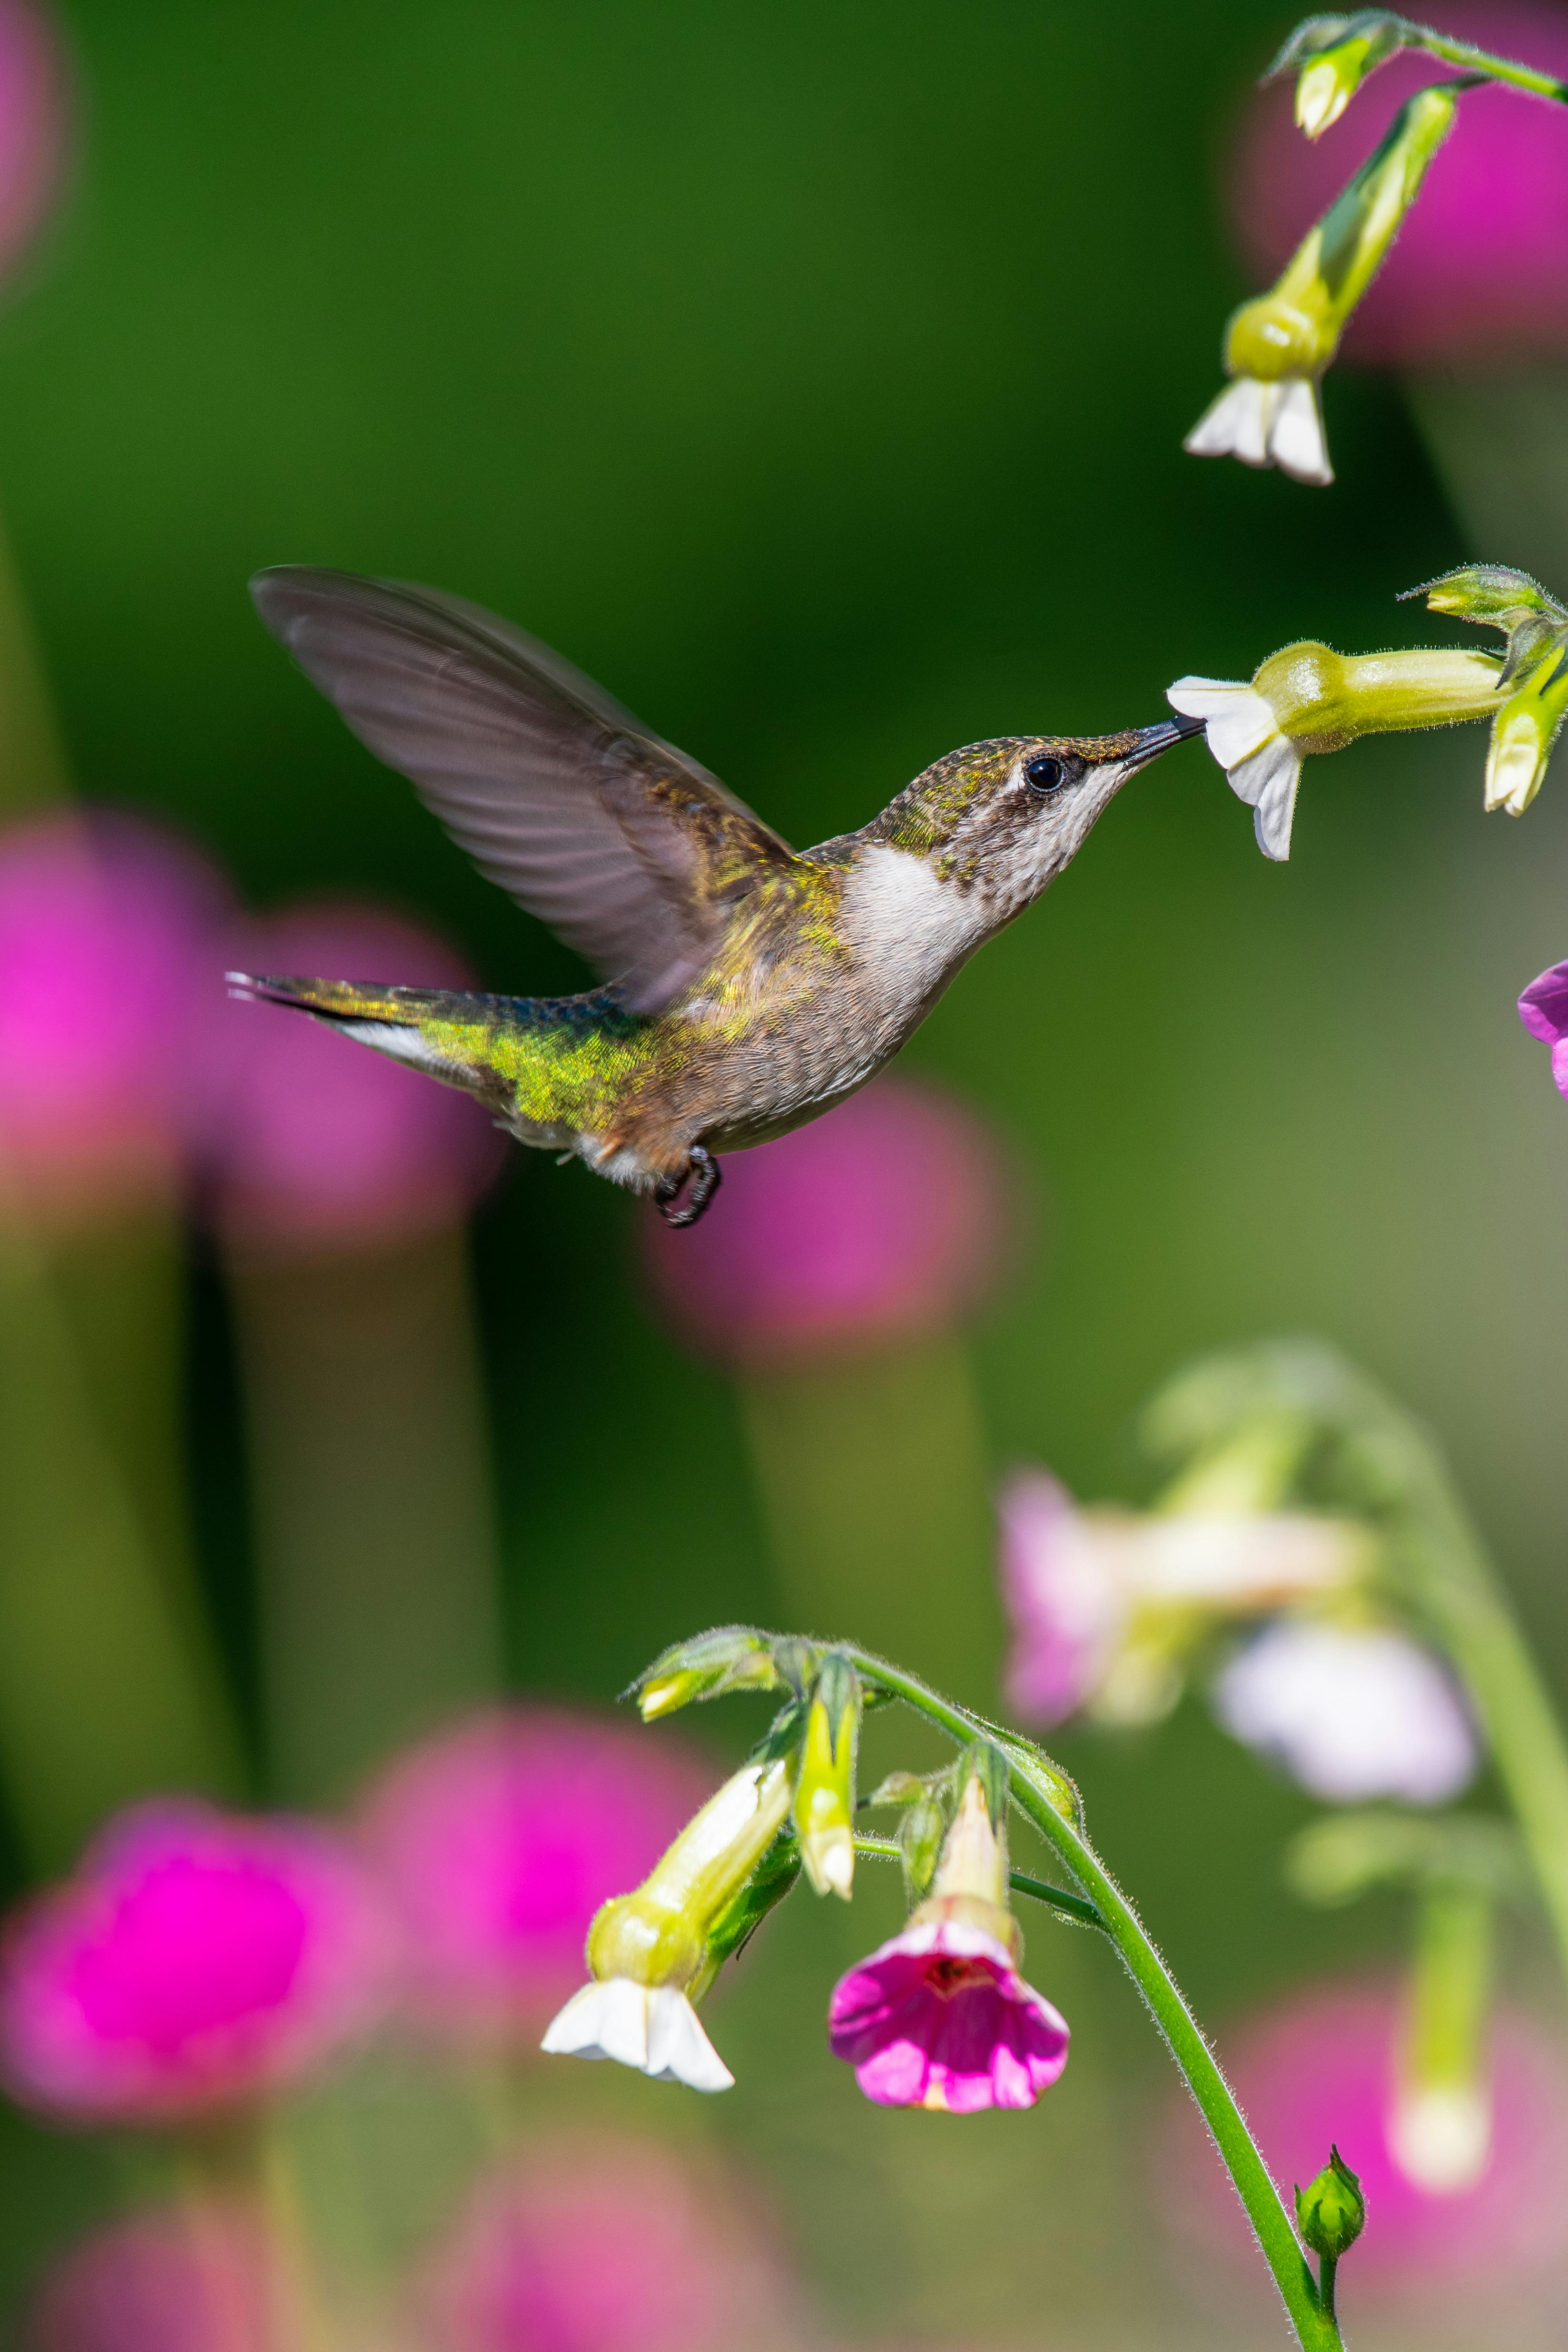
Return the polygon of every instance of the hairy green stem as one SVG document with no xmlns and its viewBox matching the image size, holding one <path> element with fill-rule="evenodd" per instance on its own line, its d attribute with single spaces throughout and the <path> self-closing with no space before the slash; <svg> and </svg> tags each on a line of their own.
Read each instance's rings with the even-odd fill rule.
<svg viewBox="0 0 1568 2352">
<path fill-rule="evenodd" d="M 1495 55 L 1427 27 L 1414 25 L 1410 27 L 1416 39 L 1410 46 L 1417 46 L 1442 60 L 1483 74 L 1489 78 L 1561 102 L 1568 103 L 1568 87 L 1561 79 Z"/>
<path fill-rule="evenodd" d="M 1087 1841 L 1024 1772 L 1013 1772 L 1013 1800 L 1048 1843 L 1089 1898 L 1161 2032 L 1210 2130 L 1248 2218 L 1304 2352 L 1342 2352 L 1342 2342 L 1331 2305 L 1319 2293 L 1284 2204 L 1212 2053 L 1170 1972 L 1133 1910 Z M 994 1728 L 930 1690 L 923 1683 L 869 1653 L 845 1645 L 858 1669 L 963 1745 L 977 1738 L 996 1738 Z"/>
</svg>

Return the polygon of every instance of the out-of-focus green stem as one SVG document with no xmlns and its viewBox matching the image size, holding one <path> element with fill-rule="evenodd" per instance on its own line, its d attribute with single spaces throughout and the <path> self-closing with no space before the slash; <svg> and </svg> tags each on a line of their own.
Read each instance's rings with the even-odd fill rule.
<svg viewBox="0 0 1568 2352">
<path fill-rule="evenodd" d="M 1412 26 L 1412 46 L 1417 46 L 1442 60 L 1556 101 L 1568 103 L 1568 85 L 1556 78 L 1447 36 L 1423 26 Z"/>
<path fill-rule="evenodd" d="M 1168 1969 L 1134 1911 L 1084 1837 L 1023 1771 L 1014 1770 L 1012 1799 L 1044 1836 L 1094 1904 L 1201 2110 L 1243 2204 L 1304 2352 L 1342 2352 L 1342 2339 L 1331 2310 L 1324 2305 L 1280 2196 L 1211 2051 Z M 995 1735 L 993 1727 L 931 1691 L 923 1683 L 873 1654 L 849 1647 L 849 1654 L 864 1676 L 889 1690 L 961 1744 Z"/>
</svg>

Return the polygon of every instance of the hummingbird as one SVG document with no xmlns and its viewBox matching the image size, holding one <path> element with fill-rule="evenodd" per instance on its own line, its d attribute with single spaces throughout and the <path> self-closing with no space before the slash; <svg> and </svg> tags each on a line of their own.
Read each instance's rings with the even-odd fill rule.
<svg viewBox="0 0 1568 2352">
<path fill-rule="evenodd" d="M 860 828 L 798 853 L 696 761 L 656 735 L 562 656 L 504 620 L 439 590 L 315 567 L 275 566 L 250 583 L 259 616 L 368 749 L 407 779 L 481 871 L 587 960 L 602 984 L 563 998 L 478 993 L 296 975 L 227 975 L 237 995 L 297 1008 L 359 1042 L 476 1096 L 510 1135 L 651 1197 L 670 1226 L 694 1225 L 721 1185 L 721 1153 L 761 1144 L 825 1112 L 865 1084 L 899 1051 L 971 956 L 1048 887 L 1126 780 L 1204 722 L 1182 718 L 1100 737 L 1016 736 L 971 744 L 937 760 Z"/>
</svg>

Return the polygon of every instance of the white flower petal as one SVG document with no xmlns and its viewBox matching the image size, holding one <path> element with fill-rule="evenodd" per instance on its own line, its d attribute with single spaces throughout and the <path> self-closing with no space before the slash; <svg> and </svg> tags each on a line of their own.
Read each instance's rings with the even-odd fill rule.
<svg viewBox="0 0 1568 2352">
<path fill-rule="evenodd" d="M 1315 380 L 1292 377 L 1279 386 L 1280 398 L 1267 435 L 1268 458 L 1293 479 L 1315 486 L 1326 486 L 1335 478 L 1328 457 L 1319 389 Z"/>
<path fill-rule="evenodd" d="M 714 2049 L 685 1993 L 669 1985 L 652 1989 L 647 2004 L 647 2072 L 654 2080 L 677 2081 L 703 2093 L 716 2093 L 733 2086 L 734 2078 Z"/>
<path fill-rule="evenodd" d="M 1268 440 L 1279 402 L 1279 387 L 1244 375 L 1232 381 L 1211 404 L 1182 445 L 1188 453 L 1202 455 L 1234 455 L 1243 462 L 1258 467 L 1268 465 Z"/>
<path fill-rule="evenodd" d="M 1167 689 L 1167 700 L 1184 715 L 1203 718 L 1205 721 L 1205 740 L 1212 754 L 1227 771 L 1279 736 L 1279 724 L 1269 702 L 1249 685 L 1184 677 Z"/>
<path fill-rule="evenodd" d="M 648 1990 L 620 1978 L 584 1986 L 555 2017 L 542 2041 L 541 2049 L 549 2054 L 573 2054 L 590 2059 L 609 2059 L 645 2072 L 648 2062 Z"/>
<path fill-rule="evenodd" d="M 1439 1804 L 1458 1794 L 1473 1776 L 1479 1760 L 1475 1737 L 1458 1694 L 1436 1659 L 1395 1631 L 1370 1628 L 1352 1629 L 1300 1619 L 1279 1619 L 1230 1661 L 1215 1685 L 1214 1707 L 1222 1725 L 1242 1742 L 1277 1759 L 1308 1791 L 1329 1801 L 1355 1803 L 1387 1797 L 1419 1804 Z"/>
<path fill-rule="evenodd" d="M 1282 736 L 1279 736 L 1228 771 L 1228 781 L 1239 798 L 1255 808 L 1255 835 L 1264 856 L 1279 863 L 1289 858 L 1294 805 L 1302 761 L 1290 742 Z"/>
<path fill-rule="evenodd" d="M 1350 1522 L 1306 1514 L 1193 1514 L 1152 1515 L 1137 1522 L 1137 1540 L 1128 1542 L 1124 1573 L 1138 1600 L 1161 1606 L 1191 1606 L 1255 1613 L 1354 1581 L 1367 1562 L 1367 1544 L 1359 1528 Z"/>
</svg>

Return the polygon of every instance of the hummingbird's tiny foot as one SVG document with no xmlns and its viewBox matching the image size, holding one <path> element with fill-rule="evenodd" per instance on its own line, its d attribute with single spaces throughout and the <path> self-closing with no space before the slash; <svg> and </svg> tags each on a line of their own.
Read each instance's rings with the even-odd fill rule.
<svg viewBox="0 0 1568 2352">
<path fill-rule="evenodd" d="M 691 1146 L 687 1170 L 679 1179 L 660 1179 L 654 1188 L 654 1199 L 663 1220 L 671 1229 L 684 1229 L 695 1224 L 703 1216 L 719 1190 L 721 1181 L 721 1168 L 716 1158 L 700 1144 Z M 689 1181 L 690 1188 L 684 1207 L 673 1206 Z"/>
</svg>

